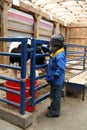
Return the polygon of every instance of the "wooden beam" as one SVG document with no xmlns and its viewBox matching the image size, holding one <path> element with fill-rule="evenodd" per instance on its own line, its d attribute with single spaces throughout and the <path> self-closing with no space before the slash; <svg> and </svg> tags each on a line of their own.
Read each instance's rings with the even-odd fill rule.
<svg viewBox="0 0 87 130">
<path fill-rule="evenodd" d="M 41 6 L 54 3 L 61 2 L 63 2 L 63 0 L 47 0 L 41 1 L 43 0 L 40 1 L 38 0 L 34 3 L 37 5 L 41 5 Z"/>
<path fill-rule="evenodd" d="M 60 24 L 55 22 L 53 22 L 54 27 L 53 30 L 53 34 L 55 34 L 59 32 L 60 32 Z"/>
<path fill-rule="evenodd" d="M 34 18 L 34 22 L 35 20 L 34 25 L 34 38 L 39 38 L 39 26 L 40 20 L 42 17 L 38 15 L 34 14 L 33 16 Z"/>
<path fill-rule="evenodd" d="M 12 0 L 0 0 L 0 2 L 7 3 L 12 3 L 14 1 Z"/>
<path fill-rule="evenodd" d="M 0 10 L 4 9 L 3 8 L 3 5 L 1 1 L 0 2 Z"/>
<path fill-rule="evenodd" d="M 57 20 L 55 17 L 51 17 L 51 13 L 50 15 L 41 11 L 40 9 L 36 9 L 35 7 L 28 5 L 21 1 L 20 2 L 20 6 L 12 5 L 13 8 L 23 11 L 29 14 L 34 14 L 32 15 L 36 14 L 40 16 L 42 16 L 42 18 L 48 21 L 54 22 L 53 21 L 60 23 L 62 25 L 64 25 L 64 22 L 61 20 L 57 18 Z"/>
<path fill-rule="evenodd" d="M 78 22 L 74 22 L 76 23 L 72 23 L 68 24 L 68 27 L 87 27 L 87 22 L 80 22 L 82 23 Z"/>
<path fill-rule="evenodd" d="M 33 34 L 33 31 L 28 30 L 24 29 L 20 29 L 19 31 L 19 28 L 13 27 L 8 27 L 8 30 L 15 31 L 16 31 L 29 34 Z"/>
<path fill-rule="evenodd" d="M 87 39 L 87 36 L 75 35 L 70 35 L 69 38 L 72 39 Z"/>
<path fill-rule="evenodd" d="M 65 41 L 68 42 L 69 42 L 69 28 L 67 28 L 69 27 L 65 28 Z"/>
<path fill-rule="evenodd" d="M 8 3 L 4 2 L 3 5 L 3 9 L 1 15 L 1 36 L 3 37 L 7 37 L 7 29 L 8 17 L 8 13 L 7 15 L 8 11 Z M 4 41 L 3 43 L 0 44 L 2 44 L 0 49 L 2 50 L 0 51 L 6 52 L 7 50 L 7 45 Z M 3 56 L 1 56 L 1 63 L 7 63 L 7 57 Z"/>
</svg>

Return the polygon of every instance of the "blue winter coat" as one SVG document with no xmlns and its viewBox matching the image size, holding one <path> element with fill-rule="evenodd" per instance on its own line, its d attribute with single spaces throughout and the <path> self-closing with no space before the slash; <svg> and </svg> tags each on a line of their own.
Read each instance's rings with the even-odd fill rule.
<svg viewBox="0 0 87 130">
<path fill-rule="evenodd" d="M 66 62 L 65 53 L 63 48 L 61 48 L 61 49 L 56 51 L 56 53 L 51 55 L 50 58 L 47 71 L 46 79 L 48 83 L 58 85 L 62 85 L 64 80 L 65 73 L 66 67 Z M 55 74 L 58 78 L 56 80 L 54 77 Z"/>
</svg>

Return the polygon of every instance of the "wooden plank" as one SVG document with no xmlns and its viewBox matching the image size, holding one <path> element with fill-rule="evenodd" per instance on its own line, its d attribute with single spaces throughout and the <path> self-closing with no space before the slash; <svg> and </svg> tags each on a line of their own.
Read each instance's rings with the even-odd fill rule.
<svg viewBox="0 0 87 130">
<path fill-rule="evenodd" d="M 1 0 L 1 1 L 9 3 L 12 3 L 14 1 L 12 0 Z"/>
<path fill-rule="evenodd" d="M 39 25 L 41 17 L 42 16 L 39 16 L 35 14 L 33 15 L 34 17 L 34 22 L 35 20 L 34 25 L 34 38 L 38 38 L 39 36 Z"/>
<path fill-rule="evenodd" d="M 8 31 L 9 30 L 21 32 L 33 34 L 34 32 L 29 30 L 21 29 L 19 31 L 19 28 L 12 27 L 8 27 Z"/>
<path fill-rule="evenodd" d="M 54 3 L 52 4 L 59 2 L 63 2 L 65 0 L 52 0 L 40 1 L 37 0 L 35 3 L 35 5 L 39 5 L 43 6 L 44 5 L 51 4 Z"/>
<path fill-rule="evenodd" d="M 80 22 L 82 23 L 78 22 L 74 22 L 76 23 L 71 23 L 66 26 L 69 27 L 87 27 L 87 22 Z"/>
<path fill-rule="evenodd" d="M 69 38 L 74 39 L 79 39 L 77 38 L 82 39 L 87 39 L 87 36 L 83 36 L 79 35 L 80 36 L 69 36 Z"/>
<path fill-rule="evenodd" d="M 53 30 L 53 34 L 57 34 L 56 33 L 60 32 L 60 24 L 57 22 L 53 22 L 54 27 Z"/>
<path fill-rule="evenodd" d="M 53 35 L 48 34 L 44 34 L 46 33 L 42 34 L 44 33 L 40 33 L 40 36 L 50 37 L 49 38 Z"/>
<path fill-rule="evenodd" d="M 8 22 L 11 22 L 9 21 L 14 22 L 24 25 L 31 26 L 31 24 L 30 23 L 26 23 L 18 21 L 14 19 L 15 20 L 11 19 L 8 19 Z"/>
<path fill-rule="evenodd" d="M 69 27 L 65 28 L 65 41 L 68 42 L 69 42 L 69 28 L 67 28 Z"/>
<path fill-rule="evenodd" d="M 7 19 L 8 14 L 7 16 L 8 6 L 8 4 L 7 3 L 3 3 L 3 9 L 1 15 L 1 36 L 3 37 L 7 37 L 7 21 L 8 17 Z M 1 51 L 6 52 L 7 50 L 7 45 L 4 41 L 2 44 L 1 42 L 1 49 L 0 47 Z M 1 56 L 1 61 L 0 62 L 3 63 L 7 63 L 8 62 L 7 57 L 3 56 Z"/>
</svg>

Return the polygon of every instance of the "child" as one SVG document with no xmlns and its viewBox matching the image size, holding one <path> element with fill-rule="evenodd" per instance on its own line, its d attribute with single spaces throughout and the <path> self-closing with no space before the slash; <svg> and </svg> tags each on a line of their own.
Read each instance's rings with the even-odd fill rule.
<svg viewBox="0 0 87 130">
<path fill-rule="evenodd" d="M 49 107 L 48 105 L 49 112 L 46 113 L 46 116 L 51 118 L 52 117 L 59 117 L 60 115 L 61 99 L 61 93 L 63 85 L 64 78 L 66 67 L 66 61 L 64 49 L 64 38 L 62 34 L 56 34 L 52 36 L 50 40 L 50 48 L 52 53 L 51 53 L 49 62 L 47 71 L 46 80 L 50 85 L 50 95 L 51 103 Z"/>
</svg>

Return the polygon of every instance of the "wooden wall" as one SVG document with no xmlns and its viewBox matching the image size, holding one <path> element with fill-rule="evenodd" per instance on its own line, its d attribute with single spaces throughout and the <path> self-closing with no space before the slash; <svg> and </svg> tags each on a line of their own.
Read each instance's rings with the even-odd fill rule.
<svg viewBox="0 0 87 130">
<path fill-rule="evenodd" d="M 87 46 L 87 27 L 63 27 L 62 25 L 61 30 L 62 34 L 63 33 L 65 37 L 65 41 L 68 43 L 70 43 L 82 45 Z"/>
<path fill-rule="evenodd" d="M 78 27 L 80 28 L 77 27 L 75 28 L 69 28 L 69 42 L 76 43 L 82 45 L 87 45 L 87 27 Z"/>
</svg>

